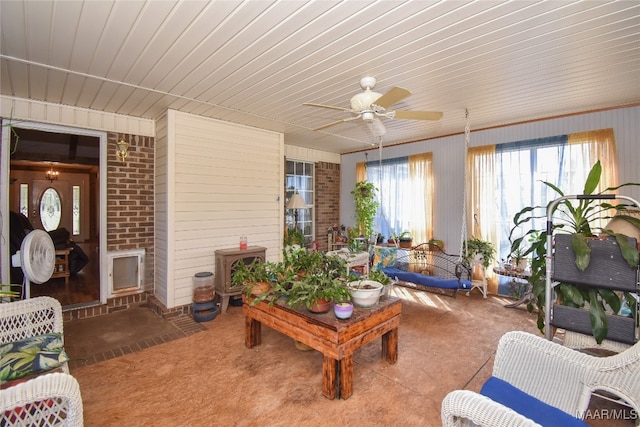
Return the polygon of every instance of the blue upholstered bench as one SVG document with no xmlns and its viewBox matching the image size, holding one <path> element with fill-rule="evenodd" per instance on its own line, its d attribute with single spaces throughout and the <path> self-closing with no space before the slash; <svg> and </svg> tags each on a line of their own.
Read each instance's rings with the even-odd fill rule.
<svg viewBox="0 0 640 427">
<path fill-rule="evenodd" d="M 437 246 L 429 243 L 424 243 L 409 249 L 378 247 L 374 248 L 374 259 L 372 269 L 381 271 L 392 279 L 397 280 L 397 284 L 423 290 L 427 289 L 431 290 L 435 289 L 451 291 L 455 298 L 458 290 L 469 291 L 473 288 L 470 268 L 462 263 L 457 255 L 447 254 Z"/>
</svg>

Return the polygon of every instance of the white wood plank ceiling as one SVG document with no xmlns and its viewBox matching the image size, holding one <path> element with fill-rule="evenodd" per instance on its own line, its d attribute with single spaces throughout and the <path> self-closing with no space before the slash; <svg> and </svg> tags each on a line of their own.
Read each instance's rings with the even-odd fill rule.
<svg viewBox="0 0 640 427">
<path fill-rule="evenodd" d="M 311 129 L 352 115 L 346 111 L 303 106 L 304 101 L 349 108 L 349 99 L 360 90 L 359 80 L 366 75 L 377 78 L 376 92 L 384 93 L 396 85 L 414 93 L 389 109 L 440 111 L 445 115 L 440 121 L 385 119 L 384 146 L 464 131 L 466 108 L 474 129 L 640 102 L 640 1 L 475 1 L 170 1 L 0 1 L 0 5 L 1 47 L 1 94 L 154 119 L 168 108 L 283 132 L 285 143 L 340 153 L 363 149 L 376 141 L 363 120 L 354 120 L 317 131 Z"/>
</svg>

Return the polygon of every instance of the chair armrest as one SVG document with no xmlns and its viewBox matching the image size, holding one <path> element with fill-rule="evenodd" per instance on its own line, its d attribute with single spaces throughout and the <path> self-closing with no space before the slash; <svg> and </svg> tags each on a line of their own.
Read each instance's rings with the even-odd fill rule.
<svg viewBox="0 0 640 427">
<path fill-rule="evenodd" d="M 63 317 L 61 304 L 55 299 L 47 296 L 43 296 L 24 300 L 0 304 L 0 343 L 4 343 L 17 341 L 27 338 L 48 333 L 63 333 Z"/>
<path fill-rule="evenodd" d="M 526 418 L 512 410 L 480 394 L 467 390 L 455 390 L 446 395 L 442 403 L 441 412 L 442 425 L 445 427 L 455 427 L 473 425 L 491 427 L 540 427 L 540 425 Z"/>
<path fill-rule="evenodd" d="M 70 375 L 63 373 L 52 373 L 41 376 L 2 390 L 2 399 L 0 399 L 0 426 L 22 426 L 28 423 L 36 425 L 51 425 L 61 423 L 67 426 L 83 426 L 83 405 L 79 385 L 76 379 Z"/>
<path fill-rule="evenodd" d="M 585 377 L 591 356 L 575 351 L 536 335 L 520 331 L 513 331 L 505 334 L 500 340 L 494 361 L 493 376 L 500 378 L 526 393 L 569 414 L 575 414 L 582 410 L 586 409 L 591 394 L 585 387 Z"/>
</svg>

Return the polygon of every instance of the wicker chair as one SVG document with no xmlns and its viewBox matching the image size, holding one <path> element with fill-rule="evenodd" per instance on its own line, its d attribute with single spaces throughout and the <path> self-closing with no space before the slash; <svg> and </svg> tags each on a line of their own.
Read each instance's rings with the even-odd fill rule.
<svg viewBox="0 0 640 427">
<path fill-rule="evenodd" d="M 63 373 L 51 373 L 42 375 L 30 380 L 2 390 L 2 397 L 0 401 L 0 426 L 6 426 L 83 426 L 83 406 L 78 382 L 70 375 Z"/>
<path fill-rule="evenodd" d="M 630 407 L 629 414 L 640 414 L 640 342 L 619 354 L 607 357 L 596 357 L 567 348 L 538 336 L 522 332 L 509 332 L 502 337 L 498 346 L 493 369 L 493 376 L 505 381 L 512 386 L 549 405 L 575 417 L 584 417 L 587 411 L 592 393 L 598 389 L 622 398 Z M 479 425 L 484 426 L 539 426 L 535 422 L 481 394 L 466 390 L 457 390 L 449 393 L 443 400 L 441 415 L 443 426 Z"/>
<path fill-rule="evenodd" d="M 63 320 L 61 304 L 56 299 L 46 296 L 0 304 L 0 344 L 18 341 L 27 338 L 49 333 L 63 333 Z M 64 363 L 61 368 L 65 373 L 69 374 L 68 364 Z"/>
</svg>

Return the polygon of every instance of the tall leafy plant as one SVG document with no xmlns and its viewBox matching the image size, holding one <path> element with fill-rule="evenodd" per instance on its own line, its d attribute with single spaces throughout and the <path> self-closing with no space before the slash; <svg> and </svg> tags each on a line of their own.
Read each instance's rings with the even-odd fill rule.
<svg viewBox="0 0 640 427">
<path fill-rule="evenodd" d="M 630 266 L 638 266 L 638 250 L 629 245 L 625 237 L 609 231 L 594 228 L 594 221 L 599 218 L 612 218 L 609 214 L 612 210 L 623 213 L 629 206 L 624 203 L 613 205 L 605 199 L 594 199 L 582 198 L 577 201 L 565 200 L 556 205 L 551 215 L 559 220 L 553 223 L 550 230 L 532 228 L 519 238 L 513 236 L 521 230 L 528 228 L 533 220 L 546 218 L 547 210 L 552 201 L 546 206 L 533 206 L 524 208 L 514 216 L 510 237 L 512 253 L 518 251 L 531 258 L 531 275 L 529 279 L 533 296 L 527 306 L 529 313 L 537 308 L 537 325 L 540 331 L 544 333 L 544 317 L 546 277 L 546 249 L 547 233 L 559 230 L 572 235 L 572 247 L 576 255 L 576 266 L 583 271 L 589 265 L 590 249 L 586 239 L 594 237 L 596 232 L 615 236 L 620 246 L 622 255 Z M 590 289 L 577 285 L 561 284 L 555 288 L 560 302 L 565 305 L 575 307 L 589 306 L 593 336 L 599 344 L 607 335 L 606 306 L 616 314 L 621 308 L 621 300 L 615 292 L 604 289 Z M 626 183 L 616 187 L 610 187 L 599 193 L 594 193 L 599 184 L 602 173 L 602 164 L 598 161 L 591 169 L 583 188 L 582 195 L 598 195 L 607 194 L 626 186 L 638 186 L 640 183 Z M 616 217 L 627 221 L 640 230 L 640 219 L 619 213 Z M 564 192 L 552 183 L 541 182 L 556 192 L 559 198 L 565 196 Z M 625 293 L 624 298 L 631 302 L 633 297 Z"/>
<path fill-rule="evenodd" d="M 354 198 L 355 208 L 355 225 L 351 232 L 350 239 L 362 237 L 367 239 L 374 234 L 374 223 L 377 210 L 379 203 L 376 196 L 377 189 L 372 182 L 365 180 L 356 183 L 355 187 L 351 192 Z"/>
</svg>

